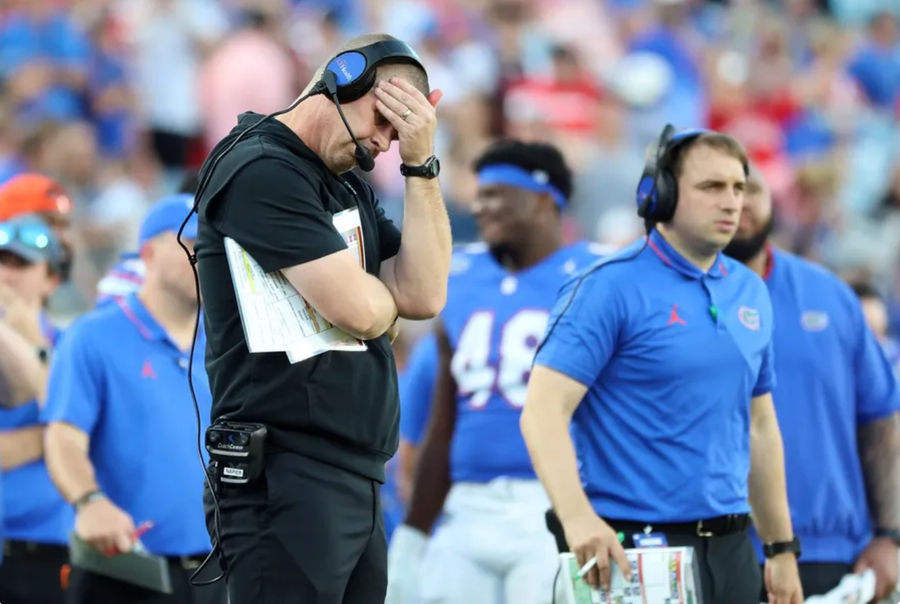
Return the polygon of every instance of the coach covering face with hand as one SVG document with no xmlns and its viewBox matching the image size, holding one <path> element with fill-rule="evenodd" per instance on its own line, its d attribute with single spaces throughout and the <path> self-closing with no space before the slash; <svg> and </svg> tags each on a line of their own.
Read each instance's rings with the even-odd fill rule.
<svg viewBox="0 0 900 604">
<path fill-rule="evenodd" d="M 267 426 L 263 472 L 247 485 L 218 487 L 222 547 L 232 602 L 370 603 L 383 601 L 386 585 L 386 547 L 379 495 L 385 464 L 397 448 L 399 413 L 395 364 L 387 333 L 398 317 L 421 319 L 436 316 L 445 302 L 451 243 L 449 225 L 437 177 L 439 165 L 432 153 L 439 91 L 429 91 L 426 73 L 415 53 L 405 43 L 385 35 L 366 35 L 347 42 L 315 75 L 306 90 L 314 94 L 276 119 L 243 113 L 233 131 L 213 150 L 201 173 L 197 254 L 208 346 L 207 367 L 213 395 L 212 421 L 255 422 Z M 291 365 L 284 353 L 249 354 L 224 250 L 224 237 L 232 238 L 268 272 L 280 271 L 313 307 L 330 322 L 367 343 L 364 352 L 328 352 Z M 403 235 L 385 215 L 370 186 L 350 169 L 365 168 L 396 139 L 406 181 Z M 363 267 L 333 225 L 333 214 L 356 208 L 362 225 Z"/>
</svg>

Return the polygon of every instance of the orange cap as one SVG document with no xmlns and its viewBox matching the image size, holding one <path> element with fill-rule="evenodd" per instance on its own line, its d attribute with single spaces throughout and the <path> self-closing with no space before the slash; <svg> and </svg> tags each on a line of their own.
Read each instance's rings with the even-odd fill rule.
<svg viewBox="0 0 900 604">
<path fill-rule="evenodd" d="M 66 214 L 71 211 L 72 203 L 62 186 L 54 180 L 39 174 L 30 173 L 15 176 L 0 187 L 0 221 L 5 221 L 17 215 L 56 211 Z"/>
</svg>

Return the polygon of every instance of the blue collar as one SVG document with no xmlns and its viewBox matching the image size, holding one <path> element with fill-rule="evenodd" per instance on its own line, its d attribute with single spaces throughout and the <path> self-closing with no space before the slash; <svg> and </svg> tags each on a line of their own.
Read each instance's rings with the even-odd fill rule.
<svg viewBox="0 0 900 604">
<path fill-rule="evenodd" d="M 714 278 L 722 278 L 727 276 L 728 272 L 724 265 L 722 253 L 718 253 L 715 261 L 709 271 L 705 273 L 698 267 L 685 258 L 655 229 L 649 235 L 648 245 L 657 257 L 667 266 L 675 270 L 688 278 L 699 279 L 707 275 Z"/>
<path fill-rule="evenodd" d="M 127 296 L 114 299 L 129 322 L 132 323 L 142 337 L 149 341 L 166 341 L 175 346 L 165 330 L 156 320 L 142 303 L 135 292 Z"/>
</svg>

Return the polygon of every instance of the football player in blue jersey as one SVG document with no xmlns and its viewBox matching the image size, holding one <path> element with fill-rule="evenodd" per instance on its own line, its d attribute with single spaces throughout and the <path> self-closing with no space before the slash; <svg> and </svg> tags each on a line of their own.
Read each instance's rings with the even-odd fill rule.
<svg viewBox="0 0 900 604">
<path fill-rule="evenodd" d="M 551 602 L 553 577 L 558 566 L 555 544 L 543 521 L 549 500 L 533 471 L 518 425 L 533 356 L 546 325 L 558 289 L 570 274 L 598 259 L 592 243 L 562 244 L 561 213 L 571 193 L 571 173 L 559 151 L 549 144 L 501 141 L 488 148 L 475 163 L 479 188 L 473 209 L 484 242 L 459 249 L 452 259 L 447 303 L 437 330 L 439 361 L 437 383 L 428 430 L 419 455 L 410 505 L 404 524 L 396 530 L 389 552 L 388 603 L 439 602 L 446 604 L 537 603 Z M 444 519 L 431 538 L 427 538 L 443 509 Z"/>
<path fill-rule="evenodd" d="M 773 342 L 777 381 L 774 391 L 775 408 L 783 434 L 787 487 L 794 530 L 804 546 L 799 566 L 804 595 L 822 594 L 837 586 L 844 575 L 871 567 L 876 573 L 876 594 L 880 600 L 890 594 L 897 582 L 900 530 L 900 389 L 876 337 L 867 326 L 860 304 L 852 289 L 824 268 L 767 244 L 772 225 L 772 201 L 765 183 L 757 172 L 750 173 L 738 233 L 724 252 L 743 262 L 765 279 L 771 297 L 775 323 Z"/>
</svg>

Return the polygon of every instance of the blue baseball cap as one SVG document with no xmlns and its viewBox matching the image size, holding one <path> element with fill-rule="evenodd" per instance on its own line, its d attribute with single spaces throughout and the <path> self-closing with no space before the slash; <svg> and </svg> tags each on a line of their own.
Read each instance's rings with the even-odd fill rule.
<svg viewBox="0 0 900 604">
<path fill-rule="evenodd" d="M 163 198 L 152 205 L 145 215 L 139 231 L 138 244 L 138 249 L 142 248 L 147 241 L 165 232 L 177 233 L 194 204 L 194 196 L 190 194 L 175 194 Z M 181 234 L 184 239 L 196 239 L 198 228 L 198 217 L 194 212 Z"/>
</svg>

